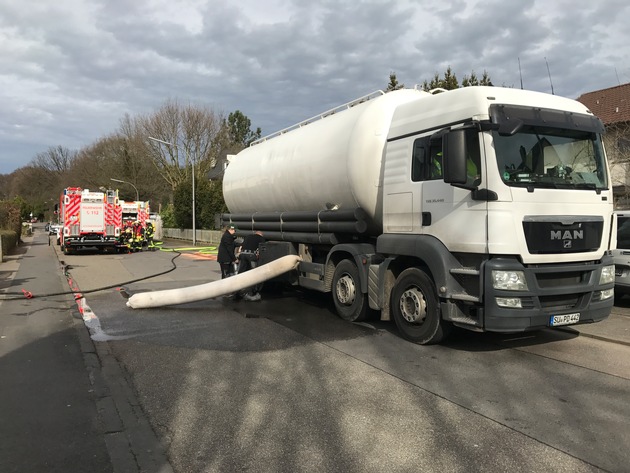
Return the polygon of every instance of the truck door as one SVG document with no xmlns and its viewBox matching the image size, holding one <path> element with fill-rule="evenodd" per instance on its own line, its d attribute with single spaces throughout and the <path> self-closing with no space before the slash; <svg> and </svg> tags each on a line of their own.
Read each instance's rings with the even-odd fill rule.
<svg viewBox="0 0 630 473">
<path fill-rule="evenodd" d="M 416 172 L 421 186 L 419 207 L 421 208 L 421 233 L 434 236 L 441 241 L 453 252 L 463 252 L 482 253 L 486 251 L 487 233 L 486 217 L 487 213 L 487 202 L 472 200 L 472 189 L 480 184 L 482 179 L 481 152 L 477 129 L 466 130 L 468 160 L 467 173 L 470 174 L 467 183 L 462 186 L 453 185 L 443 182 L 443 172 L 450 156 L 443 155 L 442 137 L 438 136 L 433 139 L 420 139 L 413 149 L 423 147 L 427 156 L 426 169 Z"/>
</svg>

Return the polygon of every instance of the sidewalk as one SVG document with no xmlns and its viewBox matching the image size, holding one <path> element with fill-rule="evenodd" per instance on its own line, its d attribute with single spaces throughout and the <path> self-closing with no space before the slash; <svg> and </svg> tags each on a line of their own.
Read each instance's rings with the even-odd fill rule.
<svg viewBox="0 0 630 473">
<path fill-rule="evenodd" d="M 0 296 L 0 456 L 0 472 L 72 472 L 76 471 L 103 472 L 173 472 L 153 431 L 144 417 L 137 400 L 116 360 L 108 352 L 105 344 L 97 350 L 79 313 L 74 297 L 70 294 L 54 295 L 69 292 L 69 287 L 54 247 L 50 247 L 47 233 L 38 227 L 33 236 L 23 238 L 24 243 L 0 264 L 0 294 L 12 293 L 18 296 Z M 32 291 L 36 297 L 32 299 L 22 298 L 22 287 Z"/>
<path fill-rule="evenodd" d="M 0 472 L 67 472 L 74 471 L 111 472 L 112 468 L 99 420 L 92 387 L 88 378 L 77 330 L 84 329 L 82 321 L 72 318 L 74 302 L 70 295 L 47 298 L 0 300 L 0 420 Z M 8 292 L 19 293 L 24 286 L 42 295 L 67 291 L 67 285 L 62 277 L 57 258 L 48 246 L 47 235 L 40 231 L 31 236 L 23 238 L 24 242 L 14 254 L 5 256 L 5 262 L 0 265 L 0 288 L 8 288 Z"/>
</svg>

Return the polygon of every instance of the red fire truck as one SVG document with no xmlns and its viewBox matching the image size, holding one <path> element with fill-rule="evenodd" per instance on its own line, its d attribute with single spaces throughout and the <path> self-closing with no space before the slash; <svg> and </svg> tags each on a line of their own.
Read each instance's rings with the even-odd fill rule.
<svg viewBox="0 0 630 473">
<path fill-rule="evenodd" d="M 119 240 L 122 224 L 122 215 L 118 198 L 117 191 L 111 189 L 104 192 L 95 192 L 77 187 L 64 188 L 59 204 L 61 226 L 59 243 L 65 255 L 79 248 L 95 247 L 102 251 L 108 250 L 115 251 L 123 247 Z"/>
<path fill-rule="evenodd" d="M 146 223 L 149 219 L 150 208 L 148 201 L 120 201 L 120 205 L 122 213 L 123 226 L 127 225 L 131 225 L 136 222 L 139 222 L 144 229 L 146 227 Z"/>
</svg>

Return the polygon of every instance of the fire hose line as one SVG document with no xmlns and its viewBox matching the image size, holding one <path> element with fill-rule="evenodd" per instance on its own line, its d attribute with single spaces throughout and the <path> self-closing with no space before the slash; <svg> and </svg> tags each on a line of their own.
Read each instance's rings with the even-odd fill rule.
<svg viewBox="0 0 630 473">
<path fill-rule="evenodd" d="M 187 247 L 171 249 L 172 248 L 160 248 L 160 251 L 177 251 L 181 252 L 190 251 L 195 251 L 199 253 L 206 254 L 217 254 L 217 246 L 208 246 L 206 247 Z"/>
<path fill-rule="evenodd" d="M 83 298 L 83 294 L 93 293 L 109 289 L 118 288 L 122 286 L 164 275 L 174 271 L 177 267 L 175 261 L 182 253 L 174 248 L 173 252 L 178 253 L 170 259 L 172 267 L 168 270 L 147 276 L 111 285 L 88 290 L 75 290 L 43 294 L 38 295 L 24 289 L 19 292 L 8 292 L 0 293 L 0 300 L 5 301 L 26 299 L 43 298 L 64 295 L 73 295 L 76 300 Z M 68 271 L 71 266 L 64 266 L 63 269 L 64 275 L 68 280 L 70 286 L 73 287 L 73 281 Z M 14 296 L 12 297 L 5 297 L 7 296 Z"/>
</svg>

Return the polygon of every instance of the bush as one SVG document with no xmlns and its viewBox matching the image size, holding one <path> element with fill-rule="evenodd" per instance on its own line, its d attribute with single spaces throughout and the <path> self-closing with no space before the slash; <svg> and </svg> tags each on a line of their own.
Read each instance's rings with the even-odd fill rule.
<svg viewBox="0 0 630 473">
<path fill-rule="evenodd" d="M 9 253 L 9 251 L 16 247 L 18 242 L 18 237 L 15 231 L 7 230 L 0 230 L 0 232 L 2 243 L 2 254 L 5 255 Z"/>
<path fill-rule="evenodd" d="M 0 230 L 10 230 L 17 234 L 18 242 L 21 237 L 22 224 L 22 220 L 20 216 L 20 206 L 18 202 L 4 201 L 0 201 Z"/>
<path fill-rule="evenodd" d="M 162 221 L 162 228 L 175 228 L 174 208 L 173 204 L 169 204 L 165 206 L 160 214 Z"/>
</svg>

